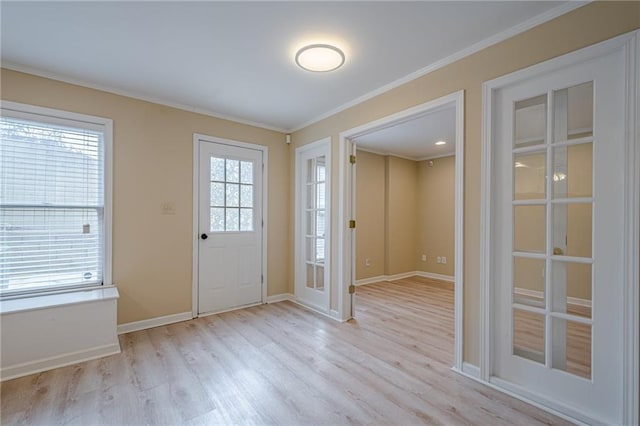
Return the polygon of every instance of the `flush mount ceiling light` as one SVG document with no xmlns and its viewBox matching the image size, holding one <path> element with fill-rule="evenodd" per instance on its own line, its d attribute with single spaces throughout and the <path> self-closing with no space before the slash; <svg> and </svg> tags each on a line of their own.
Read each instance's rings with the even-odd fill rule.
<svg viewBox="0 0 640 426">
<path fill-rule="evenodd" d="M 446 143 L 447 142 L 440 140 L 442 141 L 439 141 L 435 142 L 435 145 L 442 146 L 440 145 L 445 145 Z"/>
<path fill-rule="evenodd" d="M 345 56 L 342 50 L 334 46 L 326 44 L 312 44 L 302 48 L 296 53 L 295 58 L 296 64 L 307 71 L 318 72 L 327 72 L 336 70 L 344 64 L 345 60 Z"/>
</svg>

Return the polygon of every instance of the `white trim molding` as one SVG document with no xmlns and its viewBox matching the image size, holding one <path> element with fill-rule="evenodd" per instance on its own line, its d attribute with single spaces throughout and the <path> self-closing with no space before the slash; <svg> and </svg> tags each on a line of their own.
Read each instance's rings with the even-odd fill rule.
<svg viewBox="0 0 640 426">
<path fill-rule="evenodd" d="M 415 119 L 430 113 L 454 106 L 456 111 L 455 134 L 455 262 L 454 306 L 455 312 L 455 332 L 454 367 L 460 370 L 462 366 L 463 346 L 463 253 L 464 235 L 463 237 L 464 194 L 464 90 L 455 92 L 339 133 L 338 198 L 338 241 L 337 268 L 338 278 L 336 286 L 338 291 L 338 311 L 341 320 L 349 320 L 353 314 L 353 298 L 349 293 L 349 285 L 355 281 L 355 238 L 353 230 L 349 228 L 349 219 L 355 219 L 355 173 L 349 159 L 356 145 L 351 141 L 360 136 Z M 417 275 L 415 271 L 406 276 Z"/>
<path fill-rule="evenodd" d="M 121 324 L 117 326 L 117 334 L 121 334 L 153 328 L 193 319 L 192 312 L 185 312 L 163 316 L 132 322 Z"/>
<path fill-rule="evenodd" d="M 266 297 L 266 303 L 268 304 L 272 303 L 276 303 L 284 301 L 292 301 L 296 298 L 293 294 L 289 293 L 284 293 L 280 294 L 274 295 Z"/>
<path fill-rule="evenodd" d="M 416 276 L 451 283 L 455 283 L 455 278 L 452 276 L 422 271 L 411 271 L 409 272 L 391 275 L 381 275 L 373 277 L 366 278 L 355 281 L 354 285 L 359 286 L 367 285 L 381 282 L 398 280 Z"/>
<path fill-rule="evenodd" d="M 268 255 L 267 251 L 268 245 L 268 167 L 269 161 L 268 157 L 269 149 L 267 146 L 194 133 L 193 136 L 193 173 L 192 190 L 193 196 L 192 249 L 192 317 L 195 318 L 199 316 L 198 307 L 198 279 L 199 269 L 198 265 L 199 235 L 199 204 L 200 200 L 199 183 L 199 147 L 201 142 L 215 143 L 256 150 L 261 151 L 263 155 L 262 180 L 262 186 L 263 190 L 262 199 L 262 256 L 261 263 L 262 285 L 261 303 L 266 303 L 268 286 Z"/>
<path fill-rule="evenodd" d="M 483 84 L 483 108 L 481 202 L 480 315 L 480 371 L 479 380 L 497 389 L 551 412 L 562 411 L 562 417 L 586 422 L 597 421 L 555 401 L 544 400 L 519 387 L 492 376 L 492 326 L 493 258 L 491 257 L 493 224 L 491 207 L 493 196 L 492 142 L 494 133 L 492 111 L 496 90 L 581 62 L 617 52 L 624 52 L 625 64 L 625 159 L 624 168 L 625 178 L 623 190 L 625 195 L 624 222 L 623 289 L 624 293 L 623 318 L 623 355 L 622 424 L 638 424 L 640 399 L 639 386 L 640 277 L 638 259 L 640 255 L 640 127 L 640 88 L 638 82 L 640 78 L 640 30 L 636 30 L 492 80 Z M 588 301 L 573 300 L 586 305 Z"/>
</svg>

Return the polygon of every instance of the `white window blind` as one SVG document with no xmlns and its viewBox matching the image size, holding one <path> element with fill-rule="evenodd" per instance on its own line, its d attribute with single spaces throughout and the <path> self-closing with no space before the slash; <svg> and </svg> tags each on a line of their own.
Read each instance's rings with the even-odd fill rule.
<svg viewBox="0 0 640 426">
<path fill-rule="evenodd" d="M 94 285 L 103 283 L 105 206 L 104 199 L 104 134 L 93 126 L 84 127 L 80 121 L 76 127 L 2 116 L 0 122 L 0 294 L 37 291 L 82 285 Z"/>
</svg>

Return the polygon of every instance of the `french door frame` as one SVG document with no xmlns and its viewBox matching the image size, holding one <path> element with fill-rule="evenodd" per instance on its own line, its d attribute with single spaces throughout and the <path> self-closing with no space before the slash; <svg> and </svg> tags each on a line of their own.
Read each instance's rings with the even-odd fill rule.
<svg viewBox="0 0 640 426">
<path fill-rule="evenodd" d="M 349 286 L 355 282 L 355 231 L 349 227 L 349 221 L 355 218 L 355 174 L 349 157 L 355 154 L 355 144 L 351 141 L 356 137 L 418 118 L 428 113 L 453 106 L 455 110 L 455 213 L 454 229 L 455 248 L 454 255 L 454 355 L 453 370 L 461 372 L 463 368 L 463 268 L 464 238 L 463 234 L 464 210 L 464 91 L 461 90 L 342 132 L 339 135 L 338 231 L 338 244 L 337 267 L 338 314 L 340 320 L 347 321 L 353 317 L 353 298 L 349 291 Z"/>
<path fill-rule="evenodd" d="M 640 29 L 608 40 L 483 83 L 483 115 L 481 201 L 481 232 L 480 345 L 479 380 L 490 383 L 498 389 L 539 406 L 543 404 L 525 390 L 509 386 L 493 375 L 493 331 L 492 317 L 495 286 L 491 284 L 497 274 L 493 267 L 492 248 L 494 242 L 492 238 L 492 205 L 494 173 L 492 169 L 493 143 L 495 133 L 493 111 L 496 92 L 502 88 L 525 81 L 536 76 L 562 69 L 575 64 L 622 50 L 626 58 L 625 141 L 626 161 L 624 165 L 625 172 L 624 265 L 623 362 L 624 387 L 623 392 L 623 424 L 638 424 L 639 379 L 638 359 L 639 351 L 639 306 L 640 288 L 638 260 L 640 256 L 640 133 L 638 126 L 640 122 L 640 89 L 638 82 L 640 75 Z M 543 405 L 545 409 L 556 412 L 566 417 L 571 416 L 569 408 L 565 411 L 560 403 L 552 407 Z"/>
<path fill-rule="evenodd" d="M 200 153 L 200 143 L 214 143 L 261 151 L 263 155 L 262 180 L 262 217 L 261 236 L 262 242 L 261 246 L 262 256 L 261 260 L 262 290 L 261 303 L 266 303 L 267 297 L 268 280 L 267 267 L 268 262 L 267 249 L 268 203 L 268 147 L 256 144 L 226 139 L 217 137 L 194 133 L 193 138 L 193 190 L 192 255 L 193 260 L 192 267 L 192 317 L 196 319 L 199 315 L 198 310 L 199 284 L 199 256 L 200 238 L 199 217 L 200 195 L 199 187 L 200 171 L 199 163 Z"/>
</svg>

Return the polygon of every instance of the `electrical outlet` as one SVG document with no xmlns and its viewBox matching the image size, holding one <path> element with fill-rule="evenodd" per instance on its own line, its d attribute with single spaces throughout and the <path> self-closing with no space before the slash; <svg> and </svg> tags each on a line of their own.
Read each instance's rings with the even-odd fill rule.
<svg viewBox="0 0 640 426">
<path fill-rule="evenodd" d="M 441 260 L 442 260 L 442 264 L 446 264 L 447 263 L 447 259 L 444 255 Z"/>
<path fill-rule="evenodd" d="M 436 259 L 438 264 L 442 263 L 442 257 L 438 256 L 437 257 Z"/>
<path fill-rule="evenodd" d="M 422 261 L 426 261 L 427 259 L 427 258 L 426 254 L 422 254 L 421 259 Z"/>
<path fill-rule="evenodd" d="M 371 260 L 370 258 L 366 258 L 364 264 L 365 262 L 365 266 L 370 267 L 371 265 Z"/>
</svg>

